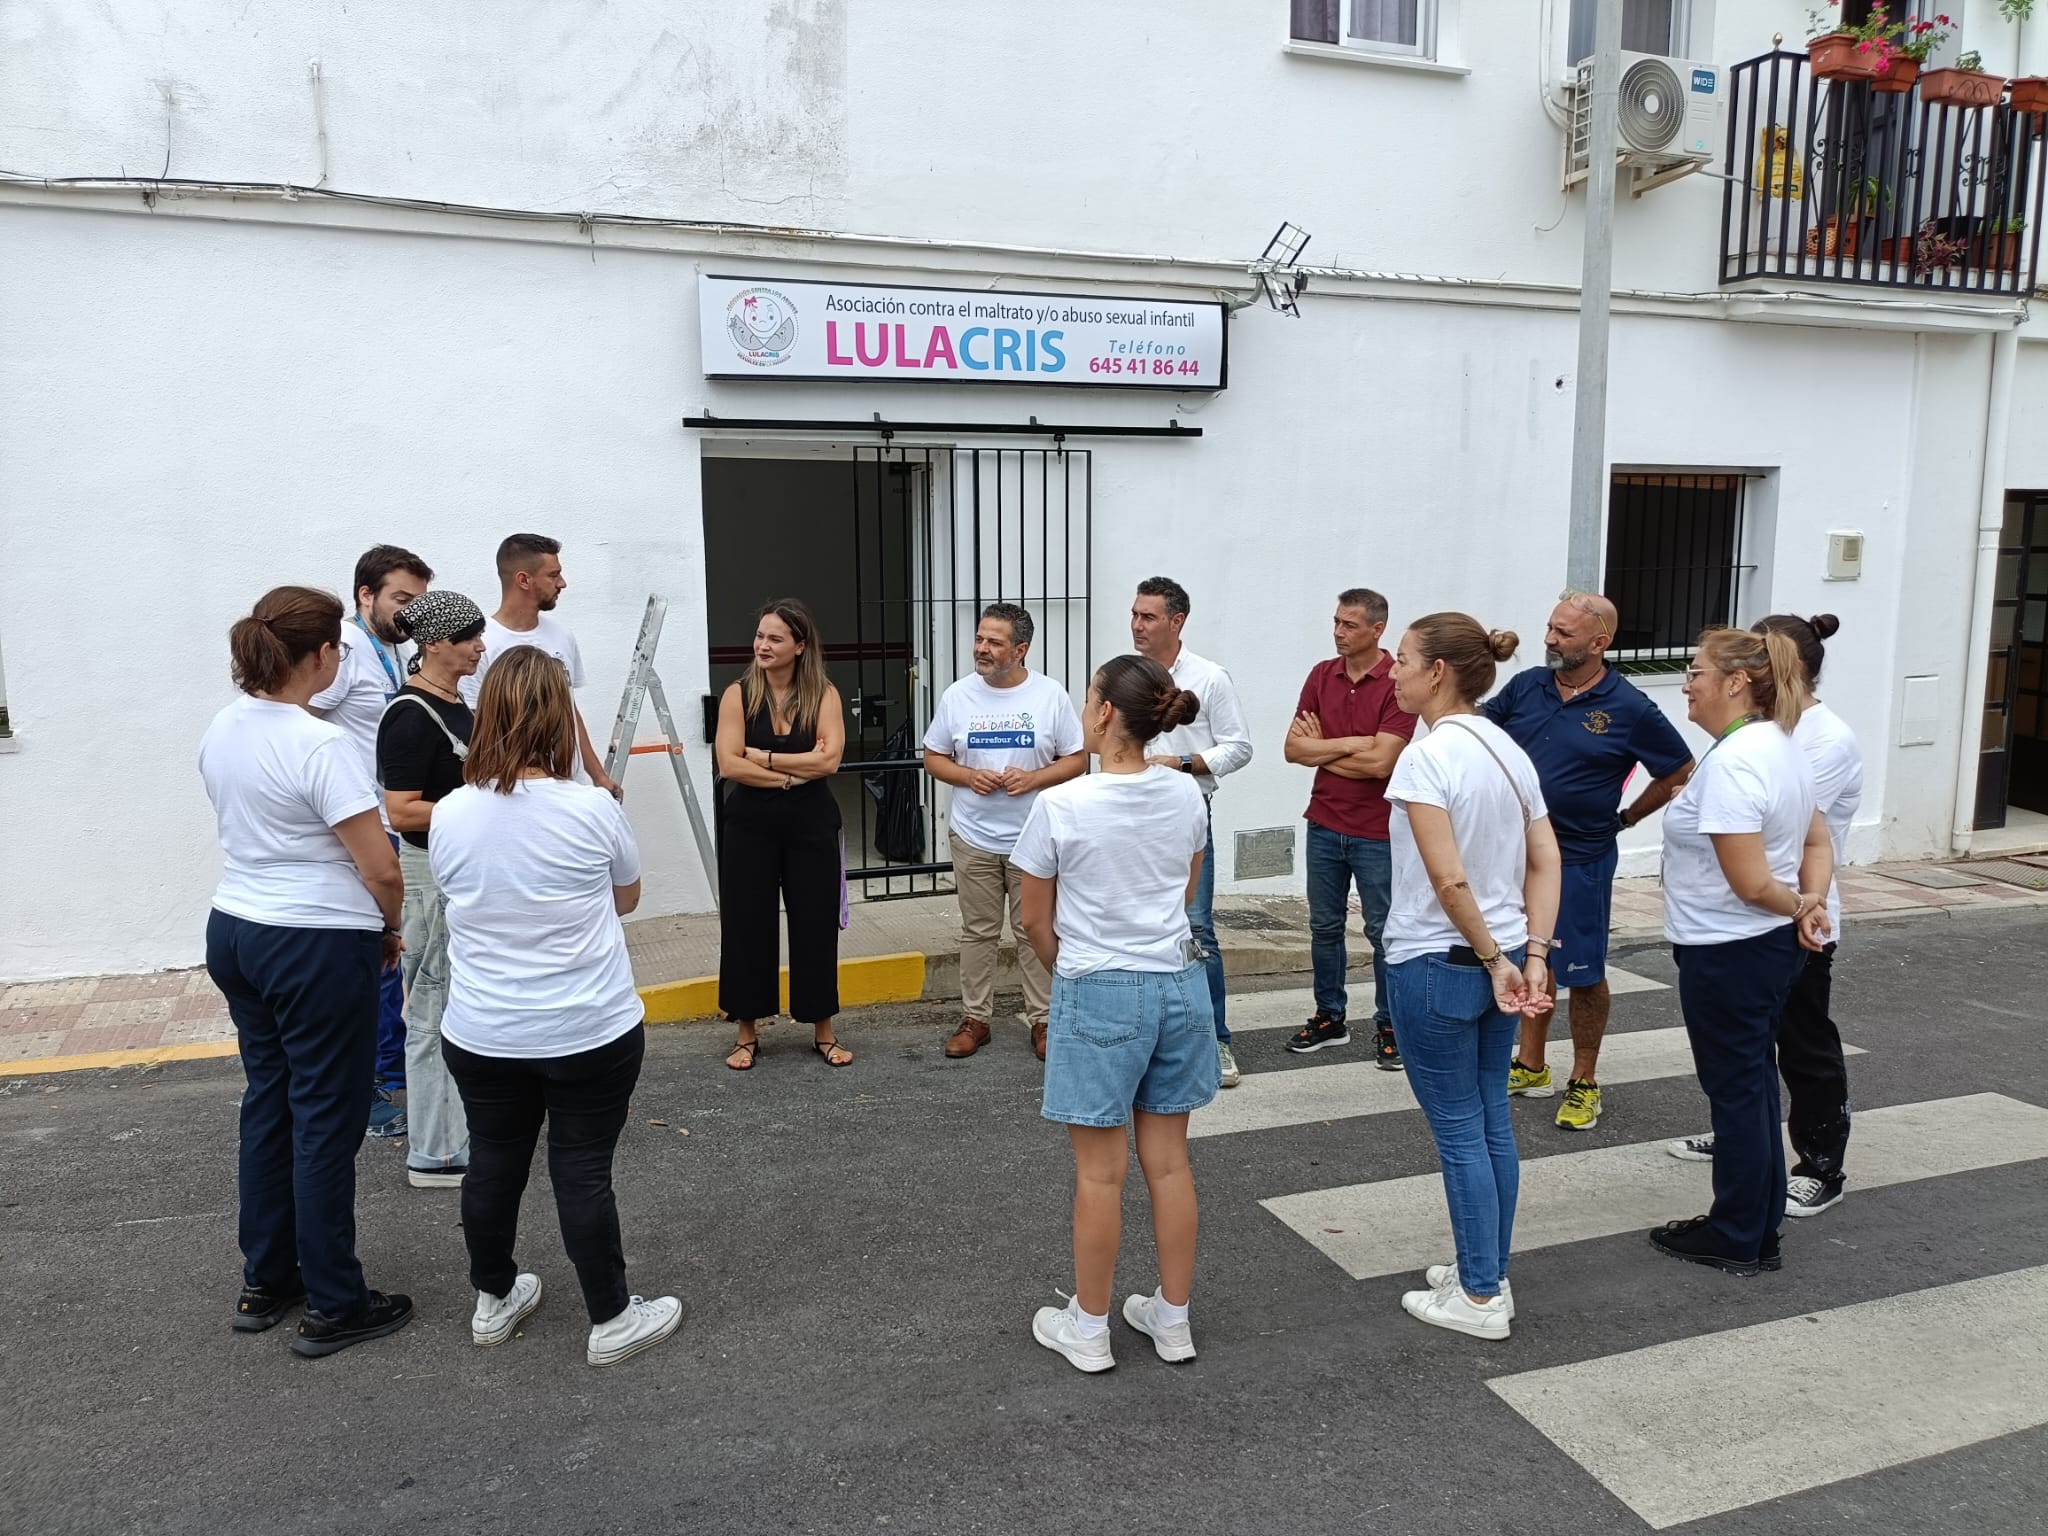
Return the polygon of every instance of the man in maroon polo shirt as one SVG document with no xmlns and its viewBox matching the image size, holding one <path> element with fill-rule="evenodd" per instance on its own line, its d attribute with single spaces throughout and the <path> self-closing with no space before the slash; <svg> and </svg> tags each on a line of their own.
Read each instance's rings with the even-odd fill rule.
<svg viewBox="0 0 2048 1536">
<path fill-rule="evenodd" d="M 1345 928 L 1349 892 L 1355 882 L 1372 951 L 1375 992 L 1375 1060 L 1382 1070 L 1403 1069 L 1389 1016 L 1382 933 L 1391 898 L 1391 855 L 1385 785 L 1416 726 L 1415 717 L 1398 709 L 1390 676 L 1392 658 L 1378 645 L 1389 619 L 1386 598 L 1367 588 L 1353 588 L 1339 594 L 1333 627 L 1336 656 L 1311 670 L 1284 747 L 1287 760 L 1317 769 L 1308 810 L 1307 869 L 1315 1013 L 1287 1042 L 1289 1050 L 1305 1054 L 1348 1043 Z"/>
</svg>

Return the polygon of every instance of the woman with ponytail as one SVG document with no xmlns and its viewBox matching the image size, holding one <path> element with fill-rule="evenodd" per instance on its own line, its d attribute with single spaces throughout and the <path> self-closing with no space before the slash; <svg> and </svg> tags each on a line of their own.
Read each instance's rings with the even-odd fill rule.
<svg viewBox="0 0 2048 1536">
<path fill-rule="evenodd" d="M 1778 1068 L 1789 1097 L 1787 1132 L 1798 1161 L 1787 1179 L 1786 1215 L 1798 1217 L 1816 1215 L 1841 1201 L 1845 1182 L 1844 1160 L 1851 1127 L 1847 1075 L 1839 1032 L 1830 1015 L 1832 960 L 1840 927 L 1839 884 L 1831 880 L 1827 895 L 1828 940 L 1817 950 L 1807 950 L 1785 1003 L 1777 1041 Z M 1835 712 L 1811 695 L 1825 660 L 1824 641 L 1840 628 L 1832 613 L 1808 617 L 1769 615 L 1752 627 L 1756 634 L 1783 634 L 1797 648 L 1808 693 L 1792 737 L 1811 768 L 1818 810 L 1828 829 L 1837 871 L 1846 860 L 1846 837 L 1862 797 L 1862 756 L 1853 732 Z M 1712 1160 L 1716 1138 L 1710 1133 L 1671 1144 L 1673 1155 L 1689 1160 Z"/>
<path fill-rule="evenodd" d="M 1518 643 L 1513 632 L 1488 631 L 1467 614 L 1439 612 L 1414 621 L 1400 639 L 1391 673 L 1397 705 L 1430 728 L 1404 751 L 1387 786 L 1392 847 L 1392 902 L 1384 930 L 1391 1015 L 1398 1045 L 1440 1155 L 1456 1260 L 1425 1269 L 1425 1288 L 1404 1294 L 1403 1309 L 1427 1324 L 1483 1338 L 1507 1338 L 1516 1306 L 1507 1279 L 1519 1182 L 1519 1159 L 1506 1096 L 1510 1064 L 1522 1019 L 1551 1007 L 1546 965 L 1559 897 L 1561 861 L 1535 767 L 1521 746 L 1475 708 Z"/>
<path fill-rule="evenodd" d="M 1807 951 L 1823 948 L 1831 925 L 1826 900 L 1836 861 L 1808 765 L 1792 736 L 1810 695 L 1798 648 L 1785 634 L 1722 628 L 1705 632 L 1683 683 L 1689 718 L 1715 740 L 1665 815 L 1662 876 L 1666 931 L 1679 971 L 1679 997 L 1700 1083 L 1709 1098 L 1714 1135 L 1713 1202 L 1708 1214 L 1657 1227 L 1649 1241 L 1666 1255 L 1744 1276 L 1781 1268 L 1779 1225 L 1786 1209 L 1786 1174 L 1774 1040 L 1778 1019 Z"/>
<path fill-rule="evenodd" d="M 362 757 L 342 728 L 311 715 L 307 702 L 332 684 L 339 668 L 342 605 L 328 593 L 284 586 L 267 593 L 230 632 L 233 677 L 244 695 L 218 713 L 201 740 L 198 765 L 217 815 L 224 865 L 207 929 L 207 967 L 235 1022 L 246 1084 L 239 1123 L 240 1244 L 246 1267 L 233 1325 L 240 1332 L 266 1331 L 303 1300 L 306 1309 L 291 1348 L 300 1355 L 321 1356 L 393 1332 L 411 1318 L 411 1299 L 368 1290 L 355 1251 L 355 1159 L 374 1088 L 381 971 L 401 956 L 402 879 L 378 814 L 378 795 Z"/>
<path fill-rule="evenodd" d="M 1219 1091 L 1219 1059 L 1203 957 L 1192 941 L 1186 908 L 1200 875 L 1208 833 L 1206 805 L 1193 777 L 1146 761 L 1145 744 L 1197 718 L 1200 701 L 1150 658 L 1125 654 L 1106 663 L 1093 677 L 1081 715 L 1085 750 L 1101 759 L 1102 772 L 1049 787 L 1035 801 L 1010 858 L 1022 875 L 1022 929 L 1053 979 L 1042 1110 L 1044 1118 L 1067 1125 L 1076 1167 L 1073 1230 L 1075 1291 L 1066 1308 L 1040 1308 L 1033 1321 L 1033 1337 L 1085 1372 L 1114 1366 L 1108 1329 L 1130 1124 L 1153 1207 L 1160 1282 L 1152 1295 L 1129 1295 L 1122 1309 L 1126 1323 L 1150 1338 L 1161 1360 L 1194 1359 L 1189 1317 L 1197 1225 L 1196 1195 L 1187 1155 L 1187 1117 Z"/>
</svg>

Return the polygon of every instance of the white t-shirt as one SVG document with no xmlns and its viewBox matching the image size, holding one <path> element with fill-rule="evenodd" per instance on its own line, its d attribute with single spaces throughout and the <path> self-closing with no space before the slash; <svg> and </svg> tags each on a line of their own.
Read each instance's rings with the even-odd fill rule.
<svg viewBox="0 0 2048 1536">
<path fill-rule="evenodd" d="M 1792 737 L 1806 758 L 1814 781 L 1816 808 L 1821 812 L 1830 835 L 1838 872 L 1846 860 L 1846 837 L 1862 798 L 1862 757 L 1856 738 L 1845 722 L 1825 704 L 1816 702 L 1803 712 Z M 1841 922 L 1839 879 L 1831 882 L 1827 897 L 1830 938 L 1839 939 Z"/>
<path fill-rule="evenodd" d="M 978 673 L 962 678 L 945 691 L 922 743 L 925 749 L 948 756 L 967 769 L 1000 771 L 1011 766 L 1031 772 L 1082 750 L 1083 740 L 1079 718 L 1065 689 L 1043 673 L 1026 673 L 1024 680 L 1009 688 L 992 688 Z M 1000 790 L 986 796 L 959 785 L 951 788 L 950 824 L 954 835 L 978 850 L 1008 855 L 1014 846 L 1038 792 L 1014 797 Z"/>
<path fill-rule="evenodd" d="M 1138 774 L 1093 774 L 1050 787 L 1038 795 L 1010 857 L 1024 873 L 1057 880 L 1055 928 L 1059 943 L 1057 974 L 1071 978 L 1106 969 L 1176 973 L 1189 965 L 1191 936 L 1185 906 L 1191 860 L 1207 846 L 1208 826 L 1205 799 L 1189 775 L 1153 766 Z"/>
<path fill-rule="evenodd" d="M 484 633 L 485 649 L 475 674 L 458 681 L 458 692 L 466 704 L 475 709 L 483 680 L 493 662 L 517 646 L 533 646 L 553 656 L 566 667 L 572 689 L 583 687 L 585 680 L 584 669 L 575 635 L 566 624 L 549 613 L 538 613 L 536 626 L 530 630 L 513 630 L 500 623 L 494 616 L 486 618 Z"/>
<path fill-rule="evenodd" d="M 468 784 L 436 803 L 429 853 L 430 868 L 446 901 L 450 977 L 441 1033 L 464 1049 L 495 1057 L 554 1058 L 598 1048 L 640 1024 L 644 1010 L 634 985 L 622 923 L 613 906 L 613 888 L 640 879 L 640 855 L 622 809 L 606 792 L 564 780 L 522 780 L 511 795 Z"/>
<path fill-rule="evenodd" d="M 1404 749 L 1388 782 L 1392 871 L 1391 903 L 1382 934 L 1386 958 L 1393 965 L 1468 943 L 1444 911 L 1416 844 L 1408 809 L 1416 804 L 1440 807 L 1448 813 L 1468 884 L 1496 944 L 1505 951 L 1527 944 L 1528 928 L 1524 897 L 1528 858 L 1523 803 L 1532 821 L 1547 817 L 1538 774 L 1527 754 L 1497 725 L 1480 715 L 1460 715 L 1443 720 Z"/>
<path fill-rule="evenodd" d="M 378 805 L 380 797 L 343 729 L 296 706 L 243 695 L 218 712 L 201 739 L 198 765 L 216 813 L 225 864 L 212 906 L 225 913 L 261 924 L 283 927 L 382 931 L 382 912 L 333 827 Z"/>
<path fill-rule="evenodd" d="M 1811 771 L 1791 735 L 1767 720 L 1744 725 L 1715 743 L 1663 816 L 1663 887 L 1666 939 L 1674 944 L 1711 945 L 1755 937 L 1789 924 L 1789 917 L 1743 902 L 1727 883 L 1713 845 L 1712 834 L 1762 833 L 1767 866 L 1775 878 L 1796 889 L 1804 842 L 1816 805 Z"/>
<path fill-rule="evenodd" d="M 1218 779 L 1247 765 L 1254 755 L 1251 735 L 1232 678 L 1223 667 L 1182 647 L 1169 671 L 1176 685 L 1201 700 L 1197 718 L 1153 740 L 1146 749 L 1148 755 L 1200 756 L 1208 771 L 1195 777 L 1204 795 L 1214 795 Z"/>
<path fill-rule="evenodd" d="M 353 616 L 343 622 L 341 633 L 342 660 L 333 683 L 308 702 L 320 716 L 343 730 L 360 757 L 373 787 L 378 783 L 376 743 L 383 710 L 408 679 L 405 648 L 377 640 Z M 389 826 L 380 795 L 378 810 L 388 832 Z"/>
</svg>

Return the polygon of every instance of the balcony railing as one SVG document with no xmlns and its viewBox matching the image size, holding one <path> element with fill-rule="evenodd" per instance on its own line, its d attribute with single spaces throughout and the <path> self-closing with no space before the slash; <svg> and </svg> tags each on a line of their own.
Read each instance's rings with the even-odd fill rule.
<svg viewBox="0 0 2048 1536">
<path fill-rule="evenodd" d="M 1815 80 L 1806 54 L 1778 50 L 1730 69 L 1729 133 L 1722 227 L 1722 285 L 1777 279 L 2008 295 L 2032 292 L 2040 249 L 2040 216 L 2048 186 L 2048 148 L 2043 119 L 2001 105 L 1975 108 L 1924 100 L 1917 85 L 1902 92 L 1879 91 L 1870 83 Z"/>
</svg>

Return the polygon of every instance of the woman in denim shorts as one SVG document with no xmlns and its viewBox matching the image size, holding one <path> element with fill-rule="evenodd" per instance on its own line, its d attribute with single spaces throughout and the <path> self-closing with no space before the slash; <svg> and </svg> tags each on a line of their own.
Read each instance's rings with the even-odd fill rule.
<svg viewBox="0 0 2048 1536">
<path fill-rule="evenodd" d="M 1440 1154 L 1456 1259 L 1425 1270 L 1426 1288 L 1403 1295 L 1404 1309 L 1425 1323 L 1484 1338 L 1506 1338 L 1515 1306 L 1506 1278 L 1519 1180 L 1519 1160 L 1506 1097 L 1509 1065 L 1522 1015 L 1548 1010 L 1546 959 L 1559 898 L 1560 858 L 1533 763 L 1503 730 L 1474 711 L 1518 641 L 1512 633 L 1487 631 L 1467 614 L 1439 613 L 1416 620 L 1401 637 L 1391 673 L 1398 705 L 1429 728 L 1402 753 L 1387 786 L 1393 863 L 1392 903 L 1384 928 L 1390 1010 L 1411 1087 L 1424 1111 Z"/>
<path fill-rule="evenodd" d="M 1126 1125 L 1134 1125 L 1138 1156 L 1152 1201 L 1161 1281 L 1152 1296 L 1130 1295 L 1122 1313 L 1167 1362 L 1194 1359 L 1188 1314 L 1197 1226 L 1196 1196 L 1187 1157 L 1187 1116 L 1217 1095 L 1219 1071 L 1211 1002 L 1186 915 L 1208 837 L 1205 800 L 1191 775 L 1146 762 L 1146 743 L 1196 717 L 1200 702 L 1155 661 L 1129 654 L 1106 663 L 1092 679 L 1082 717 L 1085 749 L 1100 758 L 1103 771 L 1045 789 L 1032 808 L 1011 858 L 1022 875 L 1022 927 L 1053 978 L 1042 1115 L 1068 1126 L 1077 1169 L 1073 1221 L 1075 1292 L 1066 1308 L 1043 1307 L 1033 1320 L 1033 1337 L 1085 1372 L 1114 1366 L 1108 1327 L 1127 1157 Z"/>
</svg>

